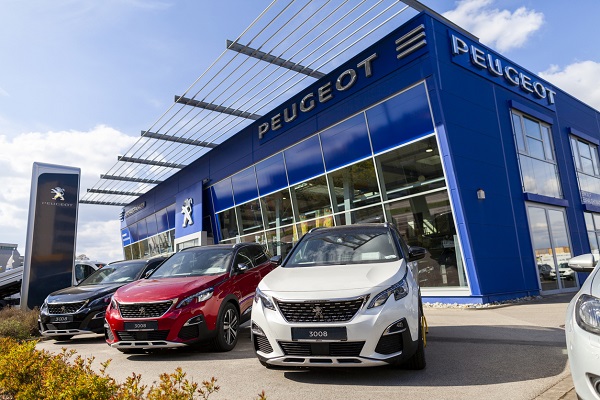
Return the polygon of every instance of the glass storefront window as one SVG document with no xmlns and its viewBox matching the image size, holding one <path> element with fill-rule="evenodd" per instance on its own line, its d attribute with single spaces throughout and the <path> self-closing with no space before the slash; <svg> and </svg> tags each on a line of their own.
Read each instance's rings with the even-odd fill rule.
<svg viewBox="0 0 600 400">
<path fill-rule="evenodd" d="M 466 279 L 453 217 L 451 211 L 448 195 L 446 191 L 438 192 L 389 203 L 384 206 L 389 221 L 393 221 L 409 246 L 420 246 L 426 248 L 428 252 L 425 258 L 418 261 L 418 277 L 421 285 L 425 287 L 452 286 L 466 287 Z"/>
<path fill-rule="evenodd" d="M 348 210 L 361 207 L 372 204 L 381 202 L 375 169 L 372 159 L 369 159 L 333 172 L 329 174 L 330 180 L 334 194 L 334 209 L 336 212 Z"/>
<path fill-rule="evenodd" d="M 384 200 L 390 200 L 446 186 L 445 185 L 441 160 L 437 147 L 437 143 L 434 137 L 431 137 L 375 157 L 382 182 L 382 189 L 384 189 Z"/>
<path fill-rule="evenodd" d="M 255 200 L 238 206 L 239 210 L 240 222 L 242 226 L 242 230 L 243 234 L 246 234 L 254 232 L 261 231 L 264 229 L 259 200 Z"/>
<path fill-rule="evenodd" d="M 283 259 L 298 240 L 298 234 L 295 225 L 292 225 L 273 230 L 270 230 L 265 233 L 267 239 L 266 244 L 269 252 L 274 255 L 280 255 Z"/>
<path fill-rule="evenodd" d="M 523 190 L 525 192 L 558 198 L 562 198 L 562 194 L 558 172 L 553 149 L 550 125 L 526 115 L 516 110 L 512 110 L 511 115 L 521 170 Z"/>
<path fill-rule="evenodd" d="M 217 214 L 221 235 L 221 240 L 232 238 L 238 235 L 239 229 L 238 230 L 237 219 L 235 213 L 235 209 L 232 208 Z"/>
<path fill-rule="evenodd" d="M 290 198 L 289 190 L 286 189 L 279 192 L 266 196 L 261 199 L 262 211 L 264 214 L 268 228 L 272 228 L 293 223 L 293 215 L 292 206 Z"/>
<path fill-rule="evenodd" d="M 595 254 L 599 254 L 600 242 L 600 214 L 596 213 L 592 213 L 586 212 L 584 214 L 589 243 L 590 245 L 590 251 Z"/>
<path fill-rule="evenodd" d="M 299 219 L 301 220 L 324 216 L 332 213 L 329 192 L 325 175 L 324 175 L 291 187 L 292 198 L 296 201 L 297 210 Z"/>
<path fill-rule="evenodd" d="M 336 225 L 348 225 L 358 223 L 380 223 L 385 222 L 385 217 L 381 203 L 371 207 L 366 207 L 350 211 L 339 213 L 334 216 L 334 220 L 336 221 Z"/>
<path fill-rule="evenodd" d="M 132 250 L 132 245 L 130 245 L 124 247 L 124 256 L 125 260 L 129 260 L 133 259 Z"/>
<path fill-rule="evenodd" d="M 139 244 L 139 242 L 138 242 L 131 244 L 132 258 L 133 259 L 138 259 L 142 258 L 141 255 Z"/>
</svg>

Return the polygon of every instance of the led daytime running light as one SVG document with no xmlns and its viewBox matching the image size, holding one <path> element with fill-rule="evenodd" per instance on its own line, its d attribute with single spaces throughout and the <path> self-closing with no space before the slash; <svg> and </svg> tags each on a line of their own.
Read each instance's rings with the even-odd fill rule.
<svg viewBox="0 0 600 400">
<path fill-rule="evenodd" d="M 397 283 L 393 285 L 387 289 L 375 295 L 373 299 L 370 303 L 368 307 L 369 309 L 381 306 L 385 303 L 391 294 L 393 293 L 396 301 L 397 301 L 407 296 L 409 292 L 409 287 L 406 278 L 408 270 L 407 269 L 402 279 Z"/>
</svg>

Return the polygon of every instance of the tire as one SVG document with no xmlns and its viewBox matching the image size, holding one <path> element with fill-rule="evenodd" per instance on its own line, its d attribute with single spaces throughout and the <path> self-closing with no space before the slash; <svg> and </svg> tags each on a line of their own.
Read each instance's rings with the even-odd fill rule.
<svg viewBox="0 0 600 400">
<path fill-rule="evenodd" d="M 422 308 L 422 303 L 419 297 L 419 318 L 418 339 L 418 343 L 416 352 L 406 361 L 404 365 L 406 369 L 415 370 L 421 370 L 425 368 L 426 364 L 424 344 L 424 337 L 422 315 L 423 315 Z"/>
<path fill-rule="evenodd" d="M 217 334 L 212 343 L 212 347 L 217 351 L 225 352 L 230 351 L 236 346 L 238 338 L 239 328 L 239 321 L 240 319 L 238 309 L 231 303 L 226 303 L 217 320 L 217 328 L 216 326 Z"/>
<path fill-rule="evenodd" d="M 51 338 L 57 341 L 66 341 L 72 338 L 74 336 L 72 335 L 59 335 L 55 336 L 52 336 Z"/>
</svg>

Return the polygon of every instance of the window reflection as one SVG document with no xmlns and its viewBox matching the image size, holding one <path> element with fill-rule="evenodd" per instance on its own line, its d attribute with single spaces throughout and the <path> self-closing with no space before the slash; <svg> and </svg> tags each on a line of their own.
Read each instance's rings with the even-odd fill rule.
<svg viewBox="0 0 600 400">
<path fill-rule="evenodd" d="M 326 178 L 325 176 L 321 176 L 294 186 L 291 189 L 292 196 L 295 200 L 299 219 L 301 220 L 319 217 L 332 213 L 329 193 Z"/>
<path fill-rule="evenodd" d="M 270 253 L 274 255 L 278 255 L 285 257 L 292 248 L 294 243 L 299 239 L 296 227 L 292 225 L 273 230 L 268 231 L 265 233 L 267 241 L 266 242 L 267 248 Z"/>
<path fill-rule="evenodd" d="M 289 192 L 290 191 L 286 189 L 279 192 L 266 196 L 261 199 L 262 210 L 269 228 L 272 228 L 293 223 L 293 215 L 291 202 Z"/>
<path fill-rule="evenodd" d="M 369 159 L 331 173 L 329 174 L 332 185 L 332 189 L 334 193 L 334 208 L 337 212 L 357 208 L 376 203 L 381 202 L 373 161 L 370 157 Z"/>
<path fill-rule="evenodd" d="M 523 155 L 519 155 L 523 182 L 523 188 L 525 192 L 560 198 L 562 196 L 559 183 L 556 164 L 549 163 Z"/>
<path fill-rule="evenodd" d="M 238 234 L 239 230 L 238 231 L 237 221 L 235 213 L 235 209 L 230 209 L 217 214 L 221 233 L 221 238 L 226 239 L 234 237 Z"/>
<path fill-rule="evenodd" d="M 429 287 L 444 286 L 467 286 L 466 279 L 462 262 L 457 235 L 448 197 L 447 192 L 445 191 L 393 202 L 385 205 L 388 220 L 393 221 L 409 246 L 421 246 L 428 250 L 427 256 L 423 259 L 418 261 L 419 279 L 421 285 Z"/>
<path fill-rule="evenodd" d="M 436 142 L 434 138 L 429 138 L 395 150 L 376 157 L 376 162 L 383 178 L 384 200 L 389 200 L 413 194 L 418 193 L 445 186 L 441 161 L 437 148 Z M 433 150 L 428 153 L 428 149 Z"/>
<path fill-rule="evenodd" d="M 260 231 L 264 229 L 263 224 L 261 211 L 259 201 L 255 200 L 238 206 L 239 210 L 240 221 L 242 226 L 242 230 L 243 234 L 245 234 Z"/>
</svg>

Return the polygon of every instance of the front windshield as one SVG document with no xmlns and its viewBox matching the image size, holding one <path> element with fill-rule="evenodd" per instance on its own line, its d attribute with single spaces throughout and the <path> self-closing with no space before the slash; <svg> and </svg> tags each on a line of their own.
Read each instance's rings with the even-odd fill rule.
<svg viewBox="0 0 600 400">
<path fill-rule="evenodd" d="M 302 267 L 320 265 L 332 265 L 390 262 L 398 260 L 398 255 L 391 236 L 387 230 L 380 230 L 366 229 L 361 231 L 355 230 L 326 230 L 314 232 L 298 243 L 284 267 Z"/>
<path fill-rule="evenodd" d="M 151 278 L 163 278 L 176 277 L 197 276 L 221 274 L 226 272 L 230 262 L 232 252 L 232 248 L 210 248 L 206 247 L 197 249 L 190 251 L 183 251 L 175 254 L 163 263 L 151 276 Z"/>
<path fill-rule="evenodd" d="M 130 282 L 135 281 L 146 264 L 146 262 L 131 262 L 111 264 L 97 270 L 87 278 L 78 285 L 80 286 L 93 285 Z"/>
</svg>

